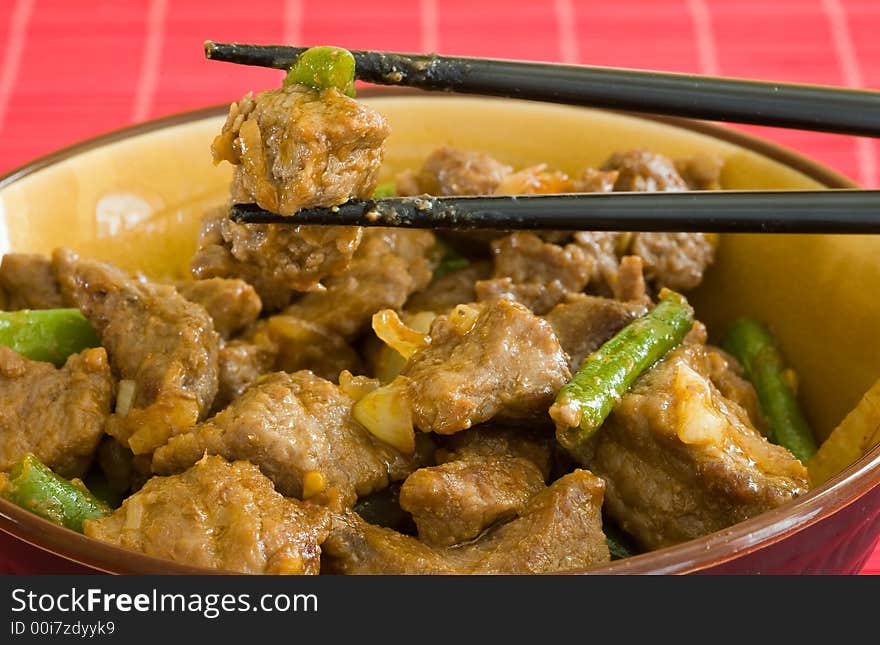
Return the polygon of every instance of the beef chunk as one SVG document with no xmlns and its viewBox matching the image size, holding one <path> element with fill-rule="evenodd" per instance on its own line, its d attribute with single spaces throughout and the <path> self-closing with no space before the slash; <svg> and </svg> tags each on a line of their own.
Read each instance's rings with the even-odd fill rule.
<svg viewBox="0 0 880 645">
<path fill-rule="evenodd" d="M 503 457 L 522 458 L 534 464 L 545 479 L 550 475 L 554 450 L 556 443 L 552 433 L 540 432 L 533 432 L 523 428 L 511 428 L 482 425 L 443 439 L 443 446 L 438 448 L 436 459 L 438 463 L 460 460 L 477 460 L 488 457 Z"/>
<path fill-rule="evenodd" d="M 132 277 L 118 269 L 97 261 L 80 258 L 70 251 L 59 249 L 54 253 L 53 260 L 65 300 L 78 307 L 93 326 L 107 351 L 113 370 L 119 378 L 133 381 L 135 389 L 129 409 L 114 415 L 108 420 L 107 431 L 137 454 L 148 453 L 166 442 L 169 437 L 194 424 L 209 411 L 217 391 L 219 338 L 205 309 L 184 299 L 173 287 L 155 284 L 142 277 Z"/>
<path fill-rule="evenodd" d="M 680 191 L 687 190 L 687 184 L 678 173 L 672 160 L 658 153 L 642 150 L 632 150 L 613 154 L 600 169 L 604 171 L 617 171 L 618 175 L 614 184 L 614 190 L 621 191 L 656 192 L 667 191 Z"/>
<path fill-rule="evenodd" d="M 222 345 L 219 351 L 218 360 L 218 392 L 212 409 L 218 411 L 243 394 L 245 390 L 263 375 L 272 371 L 275 361 L 274 347 L 238 339 L 234 339 Z"/>
<path fill-rule="evenodd" d="M 422 542 L 439 546 L 449 546 L 475 538 L 488 526 L 515 516 L 533 496 L 544 488 L 544 478 L 532 462 L 514 457 L 486 457 L 472 461 L 458 460 L 417 470 L 407 478 L 400 490 L 400 506 L 413 515 Z"/>
<path fill-rule="evenodd" d="M 614 298 L 618 301 L 648 304 L 652 301 L 648 294 L 644 274 L 642 257 L 629 255 L 621 258 L 615 281 L 612 287 Z"/>
<path fill-rule="evenodd" d="M 700 233 L 670 233 L 642 232 L 634 236 L 629 252 L 641 258 L 644 264 L 645 277 L 658 289 L 665 287 L 679 291 L 689 290 L 700 284 L 705 269 L 714 259 L 715 245 L 713 236 Z"/>
<path fill-rule="evenodd" d="M 249 574 L 318 574 L 320 569 L 320 546 L 327 536 L 330 523 L 329 513 L 323 508 L 283 497 L 257 467 L 244 461 L 229 463 L 218 457 L 206 456 L 181 475 L 166 477 L 154 477 L 109 517 L 84 522 L 84 534 L 135 551 L 188 565 Z"/>
<path fill-rule="evenodd" d="M 400 309 L 413 292 L 425 287 L 431 279 L 429 255 L 435 243 L 433 234 L 427 231 L 373 228 L 366 232 L 348 270 L 324 281 L 326 289 L 307 293 L 284 312 L 290 316 L 316 325 L 327 332 L 351 339 L 368 327 L 374 313 L 382 309 Z"/>
<path fill-rule="evenodd" d="M 359 356 L 343 337 L 316 324 L 289 314 L 278 314 L 261 321 L 248 337 L 262 346 L 271 346 L 274 357 L 273 369 L 289 372 L 309 370 L 324 378 L 335 381 L 343 370 L 361 373 L 361 361 Z"/>
<path fill-rule="evenodd" d="M 446 146 L 433 151 L 426 159 L 421 169 L 417 172 L 405 172 L 397 180 L 397 192 L 401 195 L 417 195 L 421 194 L 440 195 L 482 195 L 494 193 L 506 176 L 512 172 L 512 168 L 501 163 L 485 153 L 461 150 Z"/>
<path fill-rule="evenodd" d="M 55 277 L 50 259 L 42 255 L 32 254 L 9 253 L 3 256 L 0 265 L 0 290 L 6 294 L 5 310 L 40 309 L 62 308 L 64 305 L 58 283 Z"/>
<path fill-rule="evenodd" d="M 703 345 L 687 341 L 638 379 L 630 391 L 624 396 L 580 459 L 607 482 L 605 512 L 646 549 L 654 549 L 689 540 L 724 528 L 782 504 L 807 491 L 808 479 L 806 468 L 784 448 L 770 443 L 751 426 L 744 410 L 721 394 L 708 378 Z"/>
<path fill-rule="evenodd" d="M 91 462 L 111 410 L 114 385 L 104 348 L 87 349 L 69 357 L 63 367 L 56 369 L 52 364 L 28 360 L 5 346 L 0 346 L 0 471 L 9 470 L 25 453 L 32 452 L 45 464 L 64 477 L 83 477 Z"/>
<path fill-rule="evenodd" d="M 343 370 L 361 372 L 361 359 L 352 347 L 339 335 L 328 332 L 316 325 L 285 314 L 278 314 L 259 321 L 246 337 L 227 342 L 221 349 L 219 355 L 219 390 L 213 409 L 219 410 L 239 396 L 262 375 L 278 370 L 290 372 L 308 370 L 323 378 L 335 381 Z"/>
<path fill-rule="evenodd" d="M 332 88 L 320 91 L 293 85 L 263 92 L 254 97 L 251 93 L 231 105 L 227 120 L 212 146 L 215 160 L 226 160 L 236 165 L 231 194 L 234 202 L 255 202 L 266 210 L 290 216 L 301 208 L 339 205 L 351 197 L 366 198 L 374 192 L 383 156 L 383 142 L 391 132 L 388 124 L 379 113 Z"/>
<path fill-rule="evenodd" d="M 220 403 L 224 404 L 232 400 L 261 375 L 272 370 L 296 371 L 306 369 L 326 378 L 335 379 L 342 370 L 359 371 L 361 360 L 348 343 L 368 327 L 375 312 L 383 308 L 401 308 L 411 293 L 426 286 L 431 279 L 429 256 L 435 239 L 430 232 L 377 228 L 366 232 L 348 270 L 326 280 L 326 288 L 308 293 L 281 313 L 258 322 L 244 337 L 228 343 L 220 352 Z"/>
<path fill-rule="evenodd" d="M 601 295 L 612 295 L 625 288 L 627 277 L 620 274 L 620 258 L 635 256 L 641 259 L 645 278 L 657 290 L 663 287 L 681 291 L 694 288 L 701 282 L 704 272 L 714 259 L 715 238 L 712 234 L 694 233 L 663 233 L 651 232 L 629 233 L 579 232 L 574 235 L 575 243 L 583 247 L 596 263 L 591 280 Z"/>
<path fill-rule="evenodd" d="M 489 262 L 477 261 L 462 269 L 450 272 L 433 280 L 423 289 L 413 294 L 406 302 L 406 309 L 411 312 L 430 311 L 440 314 L 447 313 L 457 305 L 476 301 L 475 282 L 489 278 L 492 268 Z"/>
<path fill-rule="evenodd" d="M 203 223 L 198 249 L 191 263 L 193 275 L 198 279 L 219 278 L 239 278 L 254 286 L 266 311 L 278 310 L 289 304 L 295 293 L 315 288 L 323 278 L 343 272 L 348 267 L 361 239 L 362 229 L 358 227 L 340 226 L 298 226 L 282 224 L 254 224 L 238 223 L 231 220 L 225 208 L 208 212 Z"/>
<path fill-rule="evenodd" d="M 509 297 L 522 303 L 538 314 L 545 313 L 570 293 L 583 291 L 593 270 L 593 260 L 579 245 L 569 244 L 564 247 L 545 242 L 535 234 L 526 232 L 517 232 L 493 242 L 494 268 L 493 279 L 476 283 L 476 292 L 479 299 L 488 299 L 500 296 Z"/>
<path fill-rule="evenodd" d="M 632 303 L 583 294 L 569 295 L 567 300 L 553 308 L 545 317 L 547 321 L 552 327 L 562 347 L 569 357 L 569 367 L 572 373 L 576 372 L 584 358 L 597 349 L 625 326 L 647 312 L 646 305 L 639 303 Z"/>
<path fill-rule="evenodd" d="M 708 373 L 710 379 L 724 397 L 737 404 L 746 411 L 753 426 L 766 436 L 767 423 L 761 411 L 757 393 L 753 385 L 744 376 L 744 370 L 735 357 L 717 347 L 711 346 L 706 346 L 705 350 Z"/>
<path fill-rule="evenodd" d="M 604 485 L 600 479 L 583 470 L 577 470 L 564 476 L 533 497 L 515 519 L 484 534 L 474 542 L 452 548 L 434 547 L 388 529 L 370 525 L 352 513 L 335 520 L 330 535 L 324 545 L 325 555 L 324 564 L 327 571 L 350 574 L 539 574 L 587 567 L 608 562 L 610 556 L 602 529 L 601 509 Z"/>
<path fill-rule="evenodd" d="M 476 428 L 455 436 L 447 449 L 437 452 L 441 456 L 441 465 L 418 469 L 405 480 L 400 492 L 400 506 L 413 516 L 421 541 L 437 546 L 448 546 L 474 539 L 494 523 L 515 517 L 533 496 L 545 488 L 545 478 L 549 472 L 551 455 L 548 443 L 532 437 L 526 433 L 499 429 Z"/>
<path fill-rule="evenodd" d="M 352 400 L 335 385 L 306 371 L 293 374 L 275 373 L 263 378 L 213 418 L 174 438 L 153 454 L 153 471 L 160 474 L 179 472 L 193 464 L 205 453 L 221 455 L 229 459 L 245 459 L 258 465 L 283 494 L 300 498 L 332 488 L 337 489 L 344 504 L 351 506 L 357 497 L 385 487 L 391 479 L 402 479 L 412 471 L 412 463 L 393 449 L 377 441 L 351 417 Z"/>
<path fill-rule="evenodd" d="M 583 248 L 586 254 L 592 262 L 592 270 L 589 281 L 592 290 L 597 291 L 600 295 L 613 296 L 614 286 L 617 282 L 617 275 L 619 267 L 620 256 L 624 255 L 632 237 L 633 233 L 609 232 L 594 232 L 582 231 L 574 234 L 574 242 Z"/>
<path fill-rule="evenodd" d="M 452 434 L 497 417 L 526 419 L 544 416 L 557 391 L 570 377 L 567 359 L 550 325 L 521 305 L 505 298 L 481 303 L 456 307 L 449 315 L 438 317 L 431 326 L 430 343 L 411 356 L 398 378 L 405 379 L 415 425 L 422 430 L 445 434 Z"/>
<path fill-rule="evenodd" d="M 419 469 L 408 477 L 401 488 L 400 507 L 412 514 L 422 541 L 436 546 L 449 546 L 473 539 L 493 523 L 511 518 L 537 493 L 545 487 L 542 475 L 533 463 L 525 459 L 506 457 L 486 457 L 472 460 L 458 460 L 431 467 Z"/>
<path fill-rule="evenodd" d="M 214 328 L 223 338 L 227 339 L 241 331 L 255 321 L 259 315 L 262 307 L 260 299 L 253 287 L 244 281 L 237 279 L 209 278 L 211 279 L 182 282 L 177 284 L 178 291 L 187 299 L 203 306 L 213 320 Z"/>
</svg>

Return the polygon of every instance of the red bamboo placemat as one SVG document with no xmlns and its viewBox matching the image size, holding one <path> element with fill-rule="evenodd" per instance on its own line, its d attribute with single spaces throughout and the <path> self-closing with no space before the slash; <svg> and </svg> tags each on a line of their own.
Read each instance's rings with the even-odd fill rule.
<svg viewBox="0 0 880 645">
<path fill-rule="evenodd" d="M 175 112 L 230 101 L 250 89 L 277 83 L 277 72 L 204 62 L 200 43 L 205 39 L 308 44 L 330 43 L 350 47 L 545 60 L 862 87 L 880 88 L 880 3 L 873 0 L 618 0 L 612 3 L 583 0 L 549 0 L 542 2 L 513 2 L 506 0 L 246 0 L 3 0 L 0 11 L 0 173 L 57 148 L 124 125 Z M 745 128 L 804 153 L 871 187 L 880 187 L 880 146 L 874 140 L 765 128 Z M 863 571 L 880 574 L 880 548 Z"/>
</svg>

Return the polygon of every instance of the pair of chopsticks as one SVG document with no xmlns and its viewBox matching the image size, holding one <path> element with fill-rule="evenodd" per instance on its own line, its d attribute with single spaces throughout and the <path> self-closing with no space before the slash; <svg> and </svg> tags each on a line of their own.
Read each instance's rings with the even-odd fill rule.
<svg viewBox="0 0 880 645">
<path fill-rule="evenodd" d="M 818 233 L 880 233 L 880 190 L 818 190 L 814 191 L 697 191 L 678 193 L 599 193 L 511 196 L 387 198 L 378 200 L 352 200 L 336 207 L 304 209 L 287 218 L 265 211 L 250 203 L 233 206 L 232 216 L 240 221 L 256 223 L 333 224 L 443 228 Z M 500 60 L 353 50 L 357 79 L 377 84 L 415 87 L 420 89 L 513 98 L 845 134 L 880 137 L 880 92 L 633 70 Z M 288 70 L 306 48 L 207 42 L 205 52 L 207 59 Z"/>
</svg>

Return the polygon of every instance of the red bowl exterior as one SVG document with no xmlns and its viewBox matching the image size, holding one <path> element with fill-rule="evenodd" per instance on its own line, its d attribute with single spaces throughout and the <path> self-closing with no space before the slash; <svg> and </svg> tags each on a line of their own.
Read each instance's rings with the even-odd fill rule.
<svg viewBox="0 0 880 645">
<path fill-rule="evenodd" d="M 709 574 L 855 574 L 859 572 L 877 545 L 880 538 L 880 487 L 874 487 L 859 499 L 829 516 L 782 540 L 726 562 L 703 570 L 698 573 Z"/>
<path fill-rule="evenodd" d="M 97 572 L 93 569 L 32 545 L 4 531 L 0 531 L 0 574 L 24 575 L 29 574 L 92 574 Z"/>
</svg>

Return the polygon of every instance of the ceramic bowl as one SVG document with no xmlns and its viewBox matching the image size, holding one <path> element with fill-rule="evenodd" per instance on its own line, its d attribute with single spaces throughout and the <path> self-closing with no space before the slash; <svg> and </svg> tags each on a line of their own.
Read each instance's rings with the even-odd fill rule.
<svg viewBox="0 0 880 645">
<path fill-rule="evenodd" d="M 224 110 L 218 107 L 158 120 L 94 139 L 38 160 L 0 179 L 0 251 L 48 252 L 60 245 L 159 277 L 184 276 L 195 245 L 199 217 L 206 207 L 224 201 L 231 175 L 229 165 L 213 166 L 208 145 L 222 123 Z M 800 396 L 820 439 L 826 437 L 880 375 L 880 261 L 880 237 L 793 235 L 722 235 L 718 258 L 700 289 L 689 294 L 700 318 L 717 334 L 738 314 L 764 319 L 775 331 L 800 378 Z M 403 168 L 417 166 L 430 151 L 441 144 L 484 150 L 517 167 L 544 162 L 568 172 L 600 163 L 615 150 L 640 147 L 679 157 L 700 151 L 717 153 L 726 159 L 721 183 L 725 189 L 797 189 L 853 187 L 847 179 L 805 157 L 728 129 L 708 124 L 536 103 L 478 98 L 377 94 L 365 99 L 389 118 L 394 134 L 388 139 L 384 181 Z M 834 478 L 795 501 L 727 529 L 696 540 L 613 563 L 592 571 L 604 573 L 850 573 L 860 569 L 880 535 L 880 449 L 878 445 Z M 196 571 L 185 566 L 128 552 L 58 527 L 0 499 L 0 570 L 22 573 L 43 572 L 183 573 Z"/>
</svg>

